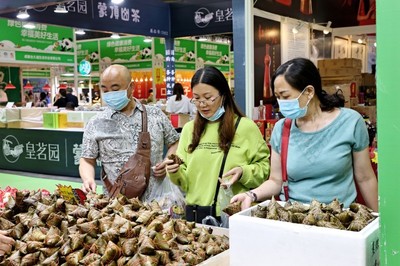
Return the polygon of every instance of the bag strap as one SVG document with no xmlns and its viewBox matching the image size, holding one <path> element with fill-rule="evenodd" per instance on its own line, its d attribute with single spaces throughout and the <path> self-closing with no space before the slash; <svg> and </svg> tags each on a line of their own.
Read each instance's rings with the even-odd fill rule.
<svg viewBox="0 0 400 266">
<path fill-rule="evenodd" d="M 146 149 L 150 150 L 150 143 L 144 142 L 144 137 L 141 136 L 144 134 L 149 134 L 147 130 L 148 130 L 147 123 L 147 114 L 146 109 L 144 105 L 142 105 L 143 109 L 141 113 L 142 123 L 142 129 L 140 133 L 139 134 L 139 141 L 137 149 Z M 102 165 L 101 177 L 108 192 L 112 191 L 113 187 L 118 184 L 116 184 L 118 180 L 119 179 L 116 180 L 114 186 L 108 178 L 108 177 L 105 173 L 104 168 Z M 131 157 L 126 161 L 128 162 L 130 158 L 134 156 L 136 152 L 131 155 Z"/>
<path fill-rule="evenodd" d="M 230 142 L 229 144 L 228 151 L 225 153 L 222 161 L 221 166 L 218 177 L 222 177 L 223 172 L 226 160 L 231 144 Z M 216 204 L 218 195 L 220 186 L 220 182 L 218 178 L 217 183 L 216 191 L 215 193 L 213 202 L 212 206 L 214 206 L 215 208 Z M 236 121 L 235 126 L 235 133 L 241 119 L 241 117 L 239 116 Z"/>
<path fill-rule="evenodd" d="M 281 148 L 281 164 L 282 172 L 283 190 L 285 198 L 285 202 L 289 200 L 289 190 L 288 186 L 287 169 L 287 160 L 288 148 L 290 132 L 291 124 L 292 120 L 288 118 L 287 117 L 284 121 L 284 126 L 282 131 Z"/>
</svg>

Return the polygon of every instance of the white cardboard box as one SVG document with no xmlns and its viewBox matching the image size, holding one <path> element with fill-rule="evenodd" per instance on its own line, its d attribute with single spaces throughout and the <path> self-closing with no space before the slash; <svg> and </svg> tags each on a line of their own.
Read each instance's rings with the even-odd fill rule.
<svg viewBox="0 0 400 266">
<path fill-rule="evenodd" d="M 230 240 L 230 265 L 235 266 L 250 265 L 255 266 L 259 265 L 300 266 L 372 266 L 379 265 L 379 216 L 362 230 L 360 232 L 356 232 L 305 225 L 259 218 L 250 216 L 252 210 L 255 210 L 256 206 L 253 207 L 240 212 L 230 217 L 230 226 L 229 230 Z M 267 205 L 269 201 L 265 201 L 260 205 Z"/>
</svg>

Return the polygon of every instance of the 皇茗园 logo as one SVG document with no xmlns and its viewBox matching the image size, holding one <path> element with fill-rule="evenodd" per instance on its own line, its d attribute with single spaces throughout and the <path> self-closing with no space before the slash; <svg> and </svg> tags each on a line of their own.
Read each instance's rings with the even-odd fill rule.
<svg viewBox="0 0 400 266">
<path fill-rule="evenodd" d="M 23 145 L 19 143 L 18 139 L 11 135 L 7 135 L 3 140 L 2 144 L 3 154 L 6 160 L 10 163 L 15 163 L 23 152 Z"/>
</svg>

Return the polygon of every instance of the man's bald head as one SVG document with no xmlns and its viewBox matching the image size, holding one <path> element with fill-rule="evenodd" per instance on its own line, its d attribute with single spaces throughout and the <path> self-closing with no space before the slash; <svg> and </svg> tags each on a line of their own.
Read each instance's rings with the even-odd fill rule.
<svg viewBox="0 0 400 266">
<path fill-rule="evenodd" d="M 119 79 L 127 82 L 127 85 L 130 81 L 131 83 L 131 76 L 129 70 L 125 66 L 117 64 L 115 64 L 106 68 L 102 74 L 102 79 Z"/>
</svg>

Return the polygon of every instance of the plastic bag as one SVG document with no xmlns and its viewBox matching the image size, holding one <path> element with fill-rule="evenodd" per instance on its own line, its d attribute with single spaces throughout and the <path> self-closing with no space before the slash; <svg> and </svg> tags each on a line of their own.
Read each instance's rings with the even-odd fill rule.
<svg viewBox="0 0 400 266">
<path fill-rule="evenodd" d="M 218 197 L 218 201 L 220 208 L 221 212 L 220 214 L 221 218 L 221 222 L 220 227 L 230 228 L 229 227 L 229 215 L 221 210 L 225 209 L 229 204 L 231 199 L 234 195 L 232 190 L 231 187 L 225 188 L 221 187 L 219 193 Z"/>
<path fill-rule="evenodd" d="M 166 176 L 159 186 L 153 190 L 151 197 L 158 202 L 163 212 L 168 213 L 172 218 L 179 219 L 183 219 L 185 216 L 185 200 L 184 196 L 179 187 L 172 183 L 173 182 Z"/>
</svg>

